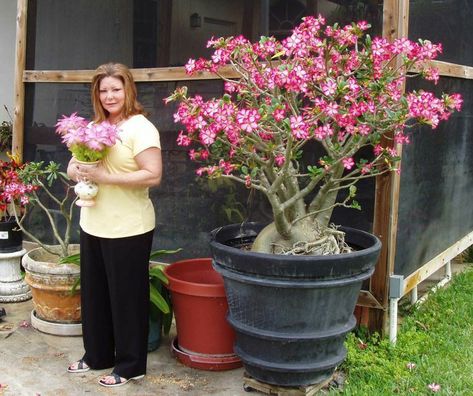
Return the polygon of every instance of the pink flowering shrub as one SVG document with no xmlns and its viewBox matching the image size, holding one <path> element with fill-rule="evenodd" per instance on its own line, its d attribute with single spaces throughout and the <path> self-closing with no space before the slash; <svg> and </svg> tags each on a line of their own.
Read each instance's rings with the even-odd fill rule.
<svg viewBox="0 0 473 396">
<path fill-rule="evenodd" d="M 20 163 L 19 159 L 11 155 L 9 161 L 0 161 L 0 218 L 2 221 L 7 220 L 14 216 L 14 212 L 17 207 L 20 212 L 30 201 L 30 197 L 37 187 L 30 183 L 25 183 L 20 177 L 18 172 L 25 167 Z"/>
<path fill-rule="evenodd" d="M 252 250 L 271 253 L 314 254 L 338 253 L 343 250 L 339 231 L 328 226 L 332 211 L 336 206 L 360 208 L 355 200 L 357 180 L 400 169 L 397 146 L 409 143 L 408 130 L 418 123 L 430 125 L 434 129 L 454 112 L 461 109 L 462 100 L 459 94 L 436 96 L 428 91 L 403 92 L 408 72 L 415 68 L 420 76 L 436 84 L 439 73 L 428 65 L 442 50 L 441 45 L 421 40 L 416 43 L 403 38 L 390 43 L 384 38 L 371 38 L 364 32 L 370 27 L 365 21 L 344 26 L 326 26 L 323 17 L 305 17 L 289 37 L 280 42 L 272 37 L 262 37 L 259 42 L 251 43 L 242 36 L 209 40 L 208 46 L 216 49 L 210 59 L 189 60 L 185 68 L 189 74 L 207 71 L 221 76 L 225 81 L 225 95 L 205 101 L 200 95 L 188 96 L 186 87 L 177 89 L 165 102 L 179 101 L 174 119 L 186 128 L 178 134 L 178 145 L 189 147 L 190 158 L 203 165 L 196 170 L 198 175 L 229 178 L 264 193 L 272 206 L 274 222 L 260 233 Z M 326 152 L 314 163 L 304 166 L 299 160 L 309 141 L 316 141 Z M 233 80 L 220 75 L 220 68 L 226 64 L 239 76 Z M 372 157 L 360 158 L 354 156 L 365 146 L 372 146 Z M 336 200 L 339 190 L 347 190 L 346 198 L 340 202 Z"/>
<path fill-rule="evenodd" d="M 63 116 L 58 121 L 56 125 L 56 132 L 61 135 L 62 141 L 72 153 L 76 159 L 86 162 L 92 162 L 100 160 L 105 156 L 107 149 L 115 144 L 118 136 L 118 130 L 116 126 L 106 121 L 99 123 L 88 122 L 87 120 L 77 115 L 77 113 L 74 113 L 69 116 Z"/>
</svg>

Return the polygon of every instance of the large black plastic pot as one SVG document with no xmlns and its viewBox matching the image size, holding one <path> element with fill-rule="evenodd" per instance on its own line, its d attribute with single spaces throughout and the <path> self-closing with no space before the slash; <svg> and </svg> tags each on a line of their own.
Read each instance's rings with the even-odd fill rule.
<svg viewBox="0 0 473 396">
<path fill-rule="evenodd" d="M 319 383 L 330 377 L 336 368 L 346 357 L 344 342 L 347 333 L 353 329 L 356 323 L 353 313 L 362 282 L 372 275 L 382 245 L 377 237 L 366 232 L 349 228 L 341 228 L 346 234 L 346 241 L 356 250 L 352 253 L 327 256 L 289 256 L 255 253 L 240 248 L 253 240 L 264 226 L 253 223 L 226 226 L 213 231 L 211 245 L 214 268 L 223 276 L 229 307 L 228 320 L 236 332 L 235 352 L 242 359 L 247 374 L 262 382 L 283 386 L 299 386 Z"/>
</svg>

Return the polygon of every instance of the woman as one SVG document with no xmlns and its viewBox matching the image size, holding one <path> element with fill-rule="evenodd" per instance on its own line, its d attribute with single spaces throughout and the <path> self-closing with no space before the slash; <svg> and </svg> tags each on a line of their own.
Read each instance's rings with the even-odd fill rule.
<svg viewBox="0 0 473 396">
<path fill-rule="evenodd" d="M 95 122 L 107 121 L 118 126 L 120 140 L 111 148 L 97 168 L 83 167 L 73 157 L 69 162 L 67 173 L 74 180 L 88 179 L 98 184 L 99 188 L 95 206 L 82 208 L 80 216 L 81 292 L 83 338 L 85 353 L 83 358 L 69 366 L 68 371 L 74 373 L 97 369 L 113 368 L 112 372 L 98 380 L 101 385 L 109 387 L 122 385 L 131 380 L 142 378 L 146 372 L 148 328 L 149 290 L 148 266 L 155 224 L 154 208 L 148 194 L 148 187 L 159 185 L 162 174 L 162 164 L 159 134 L 156 128 L 144 117 L 142 106 L 138 103 L 135 83 L 129 69 L 122 64 L 108 63 L 98 67 L 92 81 L 92 99 L 95 115 Z"/>
</svg>

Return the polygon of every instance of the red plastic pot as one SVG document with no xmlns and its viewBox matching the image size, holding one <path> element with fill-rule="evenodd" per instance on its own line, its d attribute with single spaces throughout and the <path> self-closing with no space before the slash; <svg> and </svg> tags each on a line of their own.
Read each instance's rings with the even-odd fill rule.
<svg viewBox="0 0 473 396">
<path fill-rule="evenodd" d="M 165 268 L 165 273 L 169 280 L 168 289 L 170 289 L 177 330 L 177 343 L 173 342 L 172 351 L 181 362 L 191 367 L 209 370 L 223 370 L 240 367 L 241 363 L 234 353 L 233 347 L 235 339 L 235 333 L 226 320 L 228 308 L 222 277 L 212 267 L 212 260 L 208 258 L 199 258 L 175 262 Z"/>
</svg>

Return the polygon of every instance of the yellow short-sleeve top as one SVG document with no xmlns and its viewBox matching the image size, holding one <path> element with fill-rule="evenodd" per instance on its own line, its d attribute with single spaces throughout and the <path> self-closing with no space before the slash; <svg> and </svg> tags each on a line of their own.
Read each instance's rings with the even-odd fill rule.
<svg viewBox="0 0 473 396">
<path fill-rule="evenodd" d="M 87 233 L 98 237 L 109 238 L 119 238 L 143 234 L 155 228 L 155 214 L 152 202 L 149 198 L 149 189 L 142 187 L 133 187 L 99 184 L 99 190 L 95 200 L 95 206 L 81 208 L 80 219 L 80 226 Z M 159 133 L 155 126 L 143 115 L 135 115 L 126 120 L 119 128 L 119 134 L 120 140 L 111 148 L 102 162 L 107 171 L 111 173 L 123 173 L 136 171 L 140 169 L 133 158 L 146 149 L 154 147 L 161 148 Z"/>
</svg>

